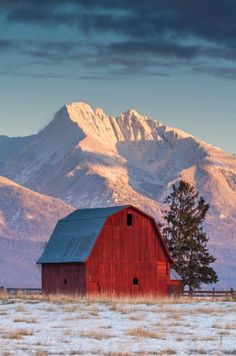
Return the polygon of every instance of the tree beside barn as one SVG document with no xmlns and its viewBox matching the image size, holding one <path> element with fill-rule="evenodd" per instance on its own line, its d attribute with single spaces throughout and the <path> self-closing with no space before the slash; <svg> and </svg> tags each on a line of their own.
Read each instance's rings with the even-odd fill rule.
<svg viewBox="0 0 236 356">
<path fill-rule="evenodd" d="M 195 191 L 194 187 L 182 180 L 178 184 L 174 184 L 172 188 L 172 192 L 167 196 L 164 202 L 169 205 L 169 209 L 163 212 L 163 217 L 165 221 L 162 231 L 170 253 L 175 262 L 175 268 L 182 279 L 182 286 L 188 286 L 190 293 L 195 289 L 199 289 L 201 284 L 209 284 L 218 282 L 217 276 L 214 270 L 210 265 L 217 259 L 209 253 L 207 245 L 209 240 L 203 229 L 203 225 L 209 206 L 205 201 L 203 197 L 199 197 L 199 193 Z"/>
</svg>

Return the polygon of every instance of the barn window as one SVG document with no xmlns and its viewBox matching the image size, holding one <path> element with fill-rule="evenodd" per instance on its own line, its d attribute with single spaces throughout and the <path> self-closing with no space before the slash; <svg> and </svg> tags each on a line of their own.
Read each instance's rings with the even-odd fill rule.
<svg viewBox="0 0 236 356">
<path fill-rule="evenodd" d="M 67 279 L 65 277 L 64 282 L 65 286 L 67 283 Z"/>
<path fill-rule="evenodd" d="M 133 219 L 133 215 L 129 213 L 127 213 L 127 226 L 132 226 Z"/>
<path fill-rule="evenodd" d="M 138 282 L 138 278 L 133 278 L 133 285 L 138 285 L 139 283 Z"/>
</svg>

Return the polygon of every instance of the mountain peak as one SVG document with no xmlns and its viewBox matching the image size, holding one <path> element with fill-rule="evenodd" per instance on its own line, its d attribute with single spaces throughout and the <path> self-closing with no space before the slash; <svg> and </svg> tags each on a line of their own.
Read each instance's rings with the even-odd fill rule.
<svg viewBox="0 0 236 356">
<path fill-rule="evenodd" d="M 94 111 L 92 107 L 87 103 L 85 102 L 80 101 L 78 102 L 72 102 L 66 105 L 66 108 L 71 111 L 74 110 L 72 111 L 78 112 L 82 112 L 80 111 L 94 113 Z"/>
<path fill-rule="evenodd" d="M 128 109 L 124 114 L 128 116 L 137 116 L 135 117 L 143 116 L 141 114 L 136 111 L 137 110 L 130 108 L 132 109 Z"/>
</svg>

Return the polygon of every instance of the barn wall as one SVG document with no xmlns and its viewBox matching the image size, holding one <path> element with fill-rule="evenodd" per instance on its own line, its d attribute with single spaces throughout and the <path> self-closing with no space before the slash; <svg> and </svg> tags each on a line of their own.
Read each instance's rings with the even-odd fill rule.
<svg viewBox="0 0 236 356">
<path fill-rule="evenodd" d="M 86 280 L 88 292 L 96 292 L 128 294 L 147 294 L 149 293 L 167 295 L 167 285 L 169 278 L 170 263 L 153 222 L 150 218 L 129 207 L 110 217 L 109 217 L 97 241 L 87 262 L 87 275 Z M 133 222 L 132 226 L 127 226 L 126 221 L 128 212 L 133 214 Z M 133 284 L 133 278 L 138 278 L 138 285 Z"/>
<path fill-rule="evenodd" d="M 73 293 L 84 294 L 86 291 L 86 271 L 85 264 L 81 263 L 58 263 L 54 264 L 42 264 L 42 289 L 44 293 Z"/>
</svg>

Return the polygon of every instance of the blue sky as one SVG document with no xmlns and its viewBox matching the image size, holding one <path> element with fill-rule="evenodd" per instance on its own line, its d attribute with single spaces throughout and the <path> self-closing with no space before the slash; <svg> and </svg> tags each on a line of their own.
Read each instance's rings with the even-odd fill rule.
<svg viewBox="0 0 236 356">
<path fill-rule="evenodd" d="M 101 106 L 108 114 L 115 115 L 130 108 L 134 108 L 141 113 L 149 115 L 168 125 L 178 127 L 198 137 L 231 153 L 236 153 L 236 99 L 236 25 L 235 20 L 236 2 L 228 0 L 172 0 L 128 1 L 120 0 L 113 2 L 106 0 L 95 1 L 75 0 L 66 1 L 52 0 L 41 2 L 32 0 L 12 1 L 0 0 L 0 134 L 13 135 L 27 135 L 38 131 L 52 119 L 54 113 L 64 104 L 76 100 L 89 102 L 93 107 Z"/>
</svg>

